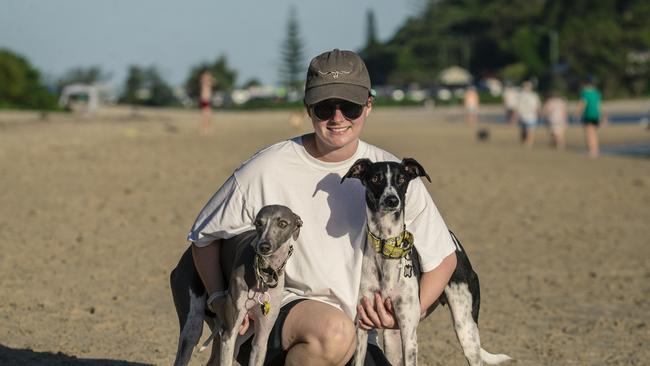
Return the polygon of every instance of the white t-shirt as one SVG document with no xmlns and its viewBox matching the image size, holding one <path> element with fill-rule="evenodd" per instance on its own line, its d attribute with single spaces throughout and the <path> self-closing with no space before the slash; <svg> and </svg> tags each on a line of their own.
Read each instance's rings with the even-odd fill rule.
<svg viewBox="0 0 650 366">
<path fill-rule="evenodd" d="M 506 87 L 503 93 L 503 101 L 506 108 L 509 109 L 513 110 L 516 108 L 518 100 L 518 90 L 513 87 Z"/>
<path fill-rule="evenodd" d="M 343 310 L 354 320 L 360 281 L 363 249 L 366 238 L 365 189 L 358 179 L 347 179 L 341 184 L 341 179 L 357 159 L 367 158 L 373 161 L 400 161 L 394 155 L 361 141 L 354 156 L 344 162 L 328 163 L 315 159 L 303 148 L 301 136 L 272 145 L 258 152 L 233 173 L 200 212 L 187 238 L 198 246 L 206 245 L 214 240 L 228 238 L 253 228 L 252 223 L 257 212 L 265 205 L 278 204 L 287 206 L 304 221 L 292 256 L 286 266 L 286 278 L 283 305 L 298 298 L 307 298 L 325 302 Z M 446 225 L 421 180 L 417 178 L 410 183 L 407 192 L 405 221 L 408 229 L 413 233 L 423 272 L 432 271 L 455 249 Z"/>
<path fill-rule="evenodd" d="M 538 115 L 541 104 L 540 98 L 534 91 L 522 90 L 519 95 L 517 109 L 518 114 L 520 119 L 525 123 L 536 123 L 538 119 Z"/>
</svg>

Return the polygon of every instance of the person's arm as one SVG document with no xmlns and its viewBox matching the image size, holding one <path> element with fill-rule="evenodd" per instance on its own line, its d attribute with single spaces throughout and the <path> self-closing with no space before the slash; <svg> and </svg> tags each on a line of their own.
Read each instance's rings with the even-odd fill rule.
<svg viewBox="0 0 650 366">
<path fill-rule="evenodd" d="M 238 187 L 236 179 L 233 174 L 219 189 L 206 204 L 199 214 L 188 236 L 188 240 L 192 242 L 192 254 L 195 267 L 207 293 L 206 306 L 218 315 L 223 315 L 228 283 L 226 283 L 221 265 L 222 245 L 222 240 L 216 238 L 225 237 L 241 231 L 248 223 L 253 221 L 244 204 L 244 200 Z M 249 322 L 247 316 L 244 320 L 244 326 Z"/>
<path fill-rule="evenodd" d="M 192 244 L 192 253 L 195 266 L 200 277 L 206 289 L 208 295 L 215 293 L 217 291 L 224 291 L 227 286 L 224 280 L 220 263 L 220 254 L 221 240 L 216 240 L 205 246 L 197 246 L 196 244 Z"/>
<path fill-rule="evenodd" d="M 420 303 L 420 308 L 421 316 L 424 316 L 429 308 L 435 303 L 442 293 L 445 287 L 448 283 L 456 267 L 457 261 L 455 251 L 443 259 L 439 266 L 432 270 L 431 271 L 422 273 L 419 284 L 420 292 L 419 291 Z"/>
<path fill-rule="evenodd" d="M 206 289 L 208 297 L 208 307 L 222 319 L 224 318 L 225 302 L 225 291 L 227 291 L 227 285 L 225 282 L 220 262 L 220 256 L 221 240 L 216 240 L 205 246 L 198 246 L 192 243 L 192 254 L 196 269 Z M 239 335 L 244 335 L 248 329 L 250 320 L 248 315 L 246 315 L 239 330 Z M 216 295 L 211 302 L 209 297 Z"/>
</svg>

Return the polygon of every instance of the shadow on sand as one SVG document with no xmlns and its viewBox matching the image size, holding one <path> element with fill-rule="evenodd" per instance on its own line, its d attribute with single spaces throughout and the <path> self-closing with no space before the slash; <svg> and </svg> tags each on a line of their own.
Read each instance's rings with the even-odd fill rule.
<svg viewBox="0 0 650 366">
<path fill-rule="evenodd" d="M 80 359 L 74 356 L 70 356 L 62 353 L 38 352 L 28 349 L 12 349 L 0 344 L 0 365 L 33 366 L 31 365 L 48 366 L 150 366 L 150 364 L 117 360 L 103 359 Z"/>
</svg>

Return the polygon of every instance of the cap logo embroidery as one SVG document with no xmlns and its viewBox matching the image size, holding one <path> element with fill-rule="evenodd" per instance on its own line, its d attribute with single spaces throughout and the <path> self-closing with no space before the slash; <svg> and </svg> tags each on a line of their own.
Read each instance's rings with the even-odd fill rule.
<svg viewBox="0 0 650 366">
<path fill-rule="evenodd" d="M 324 76 L 331 75 L 333 79 L 338 79 L 340 76 L 345 74 L 346 75 L 351 73 L 351 71 L 341 71 L 337 70 L 325 72 L 323 72 L 319 70 L 319 74 L 324 75 Z"/>
</svg>

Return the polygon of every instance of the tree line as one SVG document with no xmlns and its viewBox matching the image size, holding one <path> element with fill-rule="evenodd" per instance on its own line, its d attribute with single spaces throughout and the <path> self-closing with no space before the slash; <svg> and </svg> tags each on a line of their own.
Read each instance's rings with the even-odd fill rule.
<svg viewBox="0 0 650 366">
<path fill-rule="evenodd" d="M 40 73 L 26 58 L 7 49 L 0 49 L 0 108 L 21 108 L 51 110 L 57 108 L 57 97 L 65 86 L 76 83 L 89 84 L 103 83 L 110 79 L 111 75 L 104 72 L 97 66 L 72 68 L 54 82 L 46 83 Z M 161 74 L 156 66 L 130 65 L 117 102 L 127 104 L 153 106 L 174 106 L 180 104 L 179 96 Z M 304 43 L 301 38 L 296 7 L 291 6 L 286 29 L 286 36 L 281 46 L 279 76 L 280 83 L 288 92 L 302 89 L 305 68 L 304 63 Z M 237 71 L 229 65 L 226 55 L 220 55 L 213 62 L 205 61 L 191 67 L 183 86 L 185 97 L 197 101 L 199 94 L 199 76 L 203 70 L 208 70 L 215 80 L 214 91 L 230 92 L 237 86 Z M 261 85 L 260 81 L 254 78 L 245 82 L 242 86 L 247 87 Z"/>
<path fill-rule="evenodd" d="M 373 11 L 366 14 L 366 42 L 359 52 L 366 62 L 374 85 L 436 87 L 439 83 L 438 76 L 441 70 L 454 65 L 468 69 L 476 79 L 494 77 L 515 82 L 536 78 L 542 90 L 554 90 L 566 93 L 576 93 L 582 79 L 588 76 L 595 77 L 606 97 L 640 96 L 650 93 L 650 21 L 650 2 L 643 0 L 576 0 L 572 1 L 552 0 L 423 0 L 418 3 L 419 9 L 386 41 L 378 41 Z M 0 107 L 53 108 L 56 104 L 55 94 L 64 85 L 75 82 L 92 83 L 106 81 L 110 76 L 97 67 L 72 69 L 48 88 L 37 70 L 23 57 L 8 50 L 0 50 Z M 177 95 L 155 66 L 131 65 L 118 100 L 124 103 L 158 106 L 178 104 Z M 289 91 L 298 91 L 302 88 L 306 63 L 296 8 L 291 7 L 280 52 L 279 81 Z M 215 91 L 232 91 L 237 84 L 237 72 L 229 65 L 225 54 L 210 62 L 202 62 L 191 68 L 184 84 L 185 93 L 193 100 L 198 96 L 198 76 L 203 69 L 209 70 L 215 79 Z M 259 81 L 251 78 L 244 86 L 258 85 Z"/>
<path fill-rule="evenodd" d="M 636 96 L 650 92 L 650 21 L 650 3 L 646 0 L 576 0 L 572 1 L 554 0 L 427 0 L 421 2 L 418 14 L 410 18 L 386 43 L 369 36 L 362 51 L 375 85 L 404 85 L 415 83 L 425 86 L 436 86 L 439 71 L 451 65 L 458 65 L 466 68 L 477 78 L 493 76 L 516 82 L 531 78 L 539 79 L 541 89 L 554 89 L 565 92 L 577 92 L 581 80 L 588 76 L 596 77 L 606 96 Z"/>
</svg>

